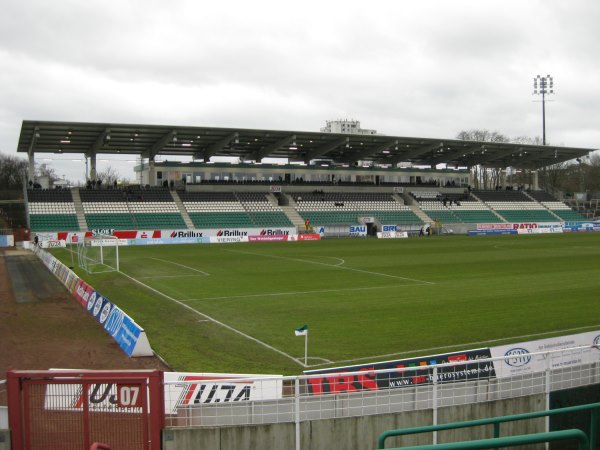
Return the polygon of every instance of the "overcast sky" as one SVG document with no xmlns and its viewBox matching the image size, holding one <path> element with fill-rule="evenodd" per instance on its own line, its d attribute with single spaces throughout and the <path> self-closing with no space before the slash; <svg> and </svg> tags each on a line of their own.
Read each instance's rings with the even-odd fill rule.
<svg viewBox="0 0 600 450">
<path fill-rule="evenodd" d="M 532 94 L 535 75 L 553 75 L 556 93 L 546 105 L 547 139 L 551 144 L 600 149 L 600 59 L 600 0 L 474 0 L 288 1 L 108 0 L 3 0 L 0 12 L 0 153 L 15 154 L 22 120 L 98 122 L 252 128 L 318 131 L 329 119 L 348 118 L 360 120 L 362 126 L 388 135 L 453 138 L 462 130 L 477 128 L 500 132 L 508 136 L 542 136 L 541 104 Z M 73 181 L 84 179 L 84 161 L 58 160 L 56 154 L 47 162 L 60 174 Z M 133 179 L 133 162 L 105 160 L 99 155 L 98 170 L 117 166 L 123 176 Z"/>
</svg>

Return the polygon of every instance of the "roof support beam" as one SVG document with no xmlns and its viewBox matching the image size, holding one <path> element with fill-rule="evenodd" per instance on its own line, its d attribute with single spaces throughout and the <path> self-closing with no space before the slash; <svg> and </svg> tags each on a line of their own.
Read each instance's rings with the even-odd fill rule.
<svg viewBox="0 0 600 450">
<path fill-rule="evenodd" d="M 30 140 L 30 144 L 27 151 L 28 155 L 28 180 L 33 181 L 35 177 L 35 148 L 37 141 L 40 136 L 39 127 L 35 126 Z"/>
<path fill-rule="evenodd" d="M 365 149 L 361 151 L 344 155 L 345 157 L 343 158 L 344 162 L 353 163 L 363 159 L 368 156 L 387 150 L 393 147 L 397 147 L 400 142 L 396 139 L 394 140 L 390 140 L 370 149 Z"/>
<path fill-rule="evenodd" d="M 91 157 L 93 155 L 97 154 L 105 143 L 110 140 L 110 128 L 107 127 L 99 134 L 87 153 L 86 154 L 87 157 Z"/>
<path fill-rule="evenodd" d="M 289 146 L 295 143 L 296 139 L 296 134 L 291 135 L 287 136 L 277 142 L 262 148 L 256 151 L 245 154 L 244 157 L 245 160 L 254 160 L 260 162 L 264 157 L 268 157 L 272 153 L 283 147 Z"/>
<path fill-rule="evenodd" d="M 204 160 L 206 163 L 210 158 L 210 157 L 221 151 L 224 148 L 230 145 L 232 142 L 237 143 L 239 136 L 239 132 L 234 132 L 229 135 L 211 145 L 202 152 L 201 153 Z"/>
<path fill-rule="evenodd" d="M 147 158 L 154 161 L 154 157 L 162 151 L 165 146 L 170 142 L 172 142 L 177 135 L 177 130 L 172 130 L 164 135 L 153 144 L 151 148 L 142 153 L 142 156 Z"/>
<path fill-rule="evenodd" d="M 444 143 L 442 142 L 437 142 L 432 144 L 423 146 L 416 147 L 401 153 L 394 155 L 390 158 L 383 159 L 377 162 L 386 164 L 390 164 L 394 165 L 400 162 L 407 161 L 443 147 Z"/>
<path fill-rule="evenodd" d="M 350 138 L 345 136 L 344 138 L 336 140 L 332 142 L 327 143 L 319 147 L 312 151 L 306 153 L 305 158 L 305 163 L 309 163 L 312 160 L 317 158 L 342 145 L 349 146 Z"/>
</svg>

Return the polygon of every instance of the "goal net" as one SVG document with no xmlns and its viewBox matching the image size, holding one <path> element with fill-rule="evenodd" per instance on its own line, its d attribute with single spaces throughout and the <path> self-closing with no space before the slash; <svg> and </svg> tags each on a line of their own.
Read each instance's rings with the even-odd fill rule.
<svg viewBox="0 0 600 450">
<path fill-rule="evenodd" d="M 116 236 L 102 235 L 85 237 L 83 241 L 78 244 L 78 262 L 80 267 L 90 274 L 117 271 L 119 271 L 119 240 Z"/>
</svg>

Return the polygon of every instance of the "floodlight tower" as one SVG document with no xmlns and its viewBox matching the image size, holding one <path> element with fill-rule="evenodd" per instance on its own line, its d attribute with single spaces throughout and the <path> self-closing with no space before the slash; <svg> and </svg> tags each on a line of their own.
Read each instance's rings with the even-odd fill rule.
<svg viewBox="0 0 600 450">
<path fill-rule="evenodd" d="M 553 78 L 549 74 L 545 76 L 538 75 L 534 79 L 534 89 L 533 94 L 536 95 L 542 94 L 542 104 L 543 126 L 543 145 L 546 146 L 545 119 L 545 96 L 550 94 L 554 94 L 553 85 Z"/>
</svg>

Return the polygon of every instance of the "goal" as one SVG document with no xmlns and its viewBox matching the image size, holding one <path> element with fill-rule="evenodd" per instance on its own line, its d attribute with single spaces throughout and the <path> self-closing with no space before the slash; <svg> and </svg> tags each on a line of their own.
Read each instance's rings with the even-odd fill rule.
<svg viewBox="0 0 600 450">
<path fill-rule="evenodd" d="M 108 235 L 87 236 L 78 246 L 78 262 L 80 267 L 90 274 L 119 271 L 119 238 Z"/>
</svg>

